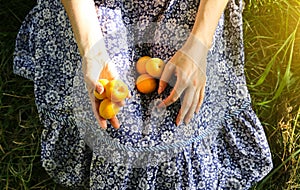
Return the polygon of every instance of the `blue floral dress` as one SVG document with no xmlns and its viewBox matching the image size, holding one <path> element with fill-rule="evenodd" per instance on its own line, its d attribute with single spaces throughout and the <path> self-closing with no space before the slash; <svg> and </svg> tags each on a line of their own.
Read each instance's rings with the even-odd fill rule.
<svg viewBox="0 0 300 190">
<path fill-rule="evenodd" d="M 171 85 L 160 96 L 155 92 L 146 95 L 138 92 L 135 86 L 135 80 L 138 75 L 135 69 L 135 63 L 139 57 L 146 55 L 160 58 L 167 62 L 186 40 L 193 25 L 199 4 L 199 0 L 146 0 L 142 1 L 104 0 L 95 1 L 95 7 L 108 52 L 119 73 L 120 78 L 128 84 L 132 98 L 128 99 L 117 116 L 121 124 L 120 130 L 116 130 L 109 124 L 107 130 L 100 129 L 93 115 L 83 78 L 81 60 L 68 18 L 59 0 L 38 0 L 38 4 L 29 14 L 24 21 L 17 38 L 14 59 L 14 72 L 33 81 L 37 107 L 41 121 L 44 125 L 41 144 L 42 148 L 41 157 L 43 167 L 57 182 L 70 187 L 78 187 L 90 189 L 177 189 L 202 190 L 219 189 L 247 189 L 267 175 L 272 168 L 272 162 L 268 143 L 261 124 L 251 107 L 251 100 L 247 88 L 244 73 L 244 58 L 242 20 L 242 0 L 230 0 L 215 32 L 213 44 L 207 55 L 207 80 L 204 102 L 199 113 L 195 115 L 188 125 L 182 124 L 176 127 L 174 121 L 180 107 L 180 100 L 168 107 L 159 109 L 156 106 L 160 101 L 167 97 L 171 89 Z"/>
</svg>

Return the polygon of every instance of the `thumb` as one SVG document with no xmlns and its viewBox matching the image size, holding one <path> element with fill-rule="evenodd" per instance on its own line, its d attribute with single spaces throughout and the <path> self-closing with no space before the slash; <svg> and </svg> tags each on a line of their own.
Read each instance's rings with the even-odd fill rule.
<svg viewBox="0 0 300 190">
<path fill-rule="evenodd" d="M 176 66 L 171 62 L 168 62 L 164 68 L 164 69 L 160 78 L 158 92 L 158 94 L 161 94 L 165 89 L 166 88 L 169 81 L 172 75 L 175 71 Z"/>
<path fill-rule="evenodd" d="M 95 90 L 100 94 L 102 94 L 104 91 L 104 86 L 99 82 L 97 82 L 95 86 Z"/>
</svg>

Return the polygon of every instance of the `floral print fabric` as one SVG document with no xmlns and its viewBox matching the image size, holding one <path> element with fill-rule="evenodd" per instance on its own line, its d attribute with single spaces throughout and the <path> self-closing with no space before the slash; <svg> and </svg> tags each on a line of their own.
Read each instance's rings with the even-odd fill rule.
<svg viewBox="0 0 300 190">
<path fill-rule="evenodd" d="M 42 163 L 44 168 L 57 182 L 70 187 L 83 187 L 93 189 L 238 189 L 247 189 L 266 175 L 272 167 L 271 155 L 263 129 L 257 117 L 251 108 L 251 100 L 247 90 L 243 67 L 244 62 L 242 20 L 242 2 L 231 0 L 220 20 L 214 36 L 214 42 L 207 57 L 207 78 L 205 99 L 200 111 L 188 125 L 175 126 L 174 121 L 180 107 L 180 100 L 166 108 L 158 109 L 154 106 L 168 95 L 173 84 L 161 95 L 155 93 L 144 95 L 137 91 L 134 84 L 137 74 L 134 66 L 137 59 L 144 55 L 162 58 L 166 63 L 184 43 L 193 25 L 199 2 L 194 0 L 138 1 L 133 0 L 95 1 L 95 6 L 108 52 L 119 73 L 120 78 L 128 84 L 132 98 L 128 99 L 118 115 L 121 125 L 118 131 L 109 126 L 105 132 L 99 128 L 92 113 L 81 70 L 81 60 L 67 16 L 59 0 L 52 1 L 38 1 L 38 5 L 31 11 L 24 21 L 17 38 L 14 65 L 15 73 L 33 80 L 37 106 L 44 129 L 42 135 Z"/>
</svg>

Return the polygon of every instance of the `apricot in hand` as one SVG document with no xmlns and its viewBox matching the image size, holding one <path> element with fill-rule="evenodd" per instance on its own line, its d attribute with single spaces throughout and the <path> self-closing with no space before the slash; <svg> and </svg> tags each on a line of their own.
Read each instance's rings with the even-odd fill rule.
<svg viewBox="0 0 300 190">
<path fill-rule="evenodd" d="M 123 81 L 116 79 L 109 81 L 109 83 L 107 84 L 105 89 L 106 93 L 106 97 L 110 99 L 111 101 L 115 102 L 119 102 L 123 100 L 127 97 L 128 97 L 129 92 L 128 87 Z"/>
<path fill-rule="evenodd" d="M 117 79 L 111 80 L 110 81 L 106 79 L 101 79 L 98 81 L 104 88 L 104 92 L 100 94 L 95 90 L 94 93 L 94 97 L 95 95 L 96 99 L 100 100 L 99 113 L 100 116 L 105 119 L 110 119 L 114 117 L 120 110 L 121 106 L 121 102 L 126 98 L 127 98 L 129 94 L 129 90 L 127 85 L 121 80 Z"/>
<path fill-rule="evenodd" d="M 99 109 L 99 113 L 102 118 L 106 119 L 110 119 L 114 117 L 120 110 L 120 106 L 115 102 L 114 102 L 107 98 L 105 98 L 100 104 Z"/>
</svg>

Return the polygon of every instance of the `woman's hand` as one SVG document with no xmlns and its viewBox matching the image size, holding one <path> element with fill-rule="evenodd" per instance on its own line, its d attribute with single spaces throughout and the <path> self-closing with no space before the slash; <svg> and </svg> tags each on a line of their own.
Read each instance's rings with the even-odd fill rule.
<svg viewBox="0 0 300 190">
<path fill-rule="evenodd" d="M 182 94 L 184 94 L 181 108 L 175 122 L 178 126 L 183 119 L 187 124 L 192 117 L 194 112 L 198 112 L 200 108 L 204 98 L 206 78 L 206 60 L 208 49 L 212 44 L 213 37 L 220 18 L 229 0 L 201 0 L 192 30 L 190 35 L 183 47 L 174 55 L 164 69 L 160 82 L 158 93 L 161 93 L 165 88 L 173 73 L 177 75 L 177 81 L 171 93 L 159 106 L 169 105 L 176 101 Z"/>
<path fill-rule="evenodd" d="M 166 65 L 162 74 L 159 85 L 158 94 L 162 93 L 166 87 L 173 74 L 175 74 L 177 78 L 175 85 L 169 96 L 158 106 L 168 106 L 175 102 L 183 95 L 183 99 L 181 103 L 181 108 L 176 119 L 176 125 L 179 125 L 183 121 L 187 124 L 193 116 L 194 113 L 199 111 L 202 104 L 204 98 L 206 79 L 206 60 L 208 49 L 202 43 L 202 42 L 192 35 L 190 35 L 183 47 L 175 53 L 175 54 Z"/>
<path fill-rule="evenodd" d="M 94 93 L 94 89 L 100 94 L 104 93 L 104 88 L 98 81 L 101 77 L 110 80 L 115 79 L 119 76 L 106 51 L 106 49 L 103 41 L 101 40 L 92 47 L 83 57 L 83 61 L 82 65 L 84 75 L 84 79 L 86 83 L 86 85 L 94 114 L 101 128 L 106 129 L 107 127 L 107 121 L 101 117 L 100 117 L 99 113 L 99 109 L 100 101 L 95 98 Z M 117 129 L 120 127 L 117 117 L 113 117 L 113 118 L 109 120 L 113 127 Z M 122 101 L 121 104 L 125 104 Z"/>
<path fill-rule="evenodd" d="M 101 29 L 99 24 L 98 17 L 94 1 L 92 0 L 78 0 L 74 1 L 66 0 L 61 0 L 62 4 L 63 4 L 66 11 L 71 24 L 74 35 L 81 55 L 83 59 L 82 69 L 83 67 L 84 78 L 89 95 L 92 105 L 93 111 L 98 122 L 102 129 L 106 129 L 107 125 L 106 120 L 99 116 L 99 106 L 100 102 L 94 97 L 94 90 L 96 89 L 99 94 L 103 93 L 104 89 L 97 81 L 101 78 L 105 78 L 110 80 L 114 79 L 118 76 L 116 71 L 114 67 L 111 63 L 110 59 L 107 53 Z M 109 120 L 113 127 L 119 128 L 119 123 L 116 117 Z"/>
</svg>

